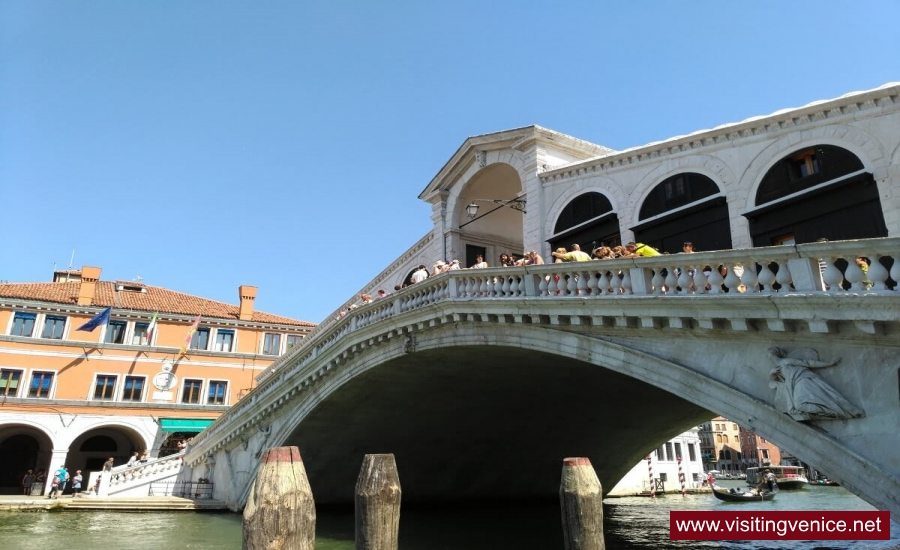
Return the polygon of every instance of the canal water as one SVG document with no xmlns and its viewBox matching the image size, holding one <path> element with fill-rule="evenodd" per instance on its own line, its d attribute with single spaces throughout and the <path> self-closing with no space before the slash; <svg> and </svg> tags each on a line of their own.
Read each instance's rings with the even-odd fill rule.
<svg viewBox="0 0 900 550">
<path fill-rule="evenodd" d="M 229 513 L 157 512 L 156 513 L 73 512 L 0 512 L 0 548 L 22 550 L 137 550 L 182 549 L 237 550 L 241 548 L 241 516 Z M 900 524 L 891 523 L 891 541 L 821 541 L 815 542 L 781 541 L 706 542 L 669 540 L 669 510 L 869 510 L 873 508 L 841 487 L 809 487 L 798 491 L 783 491 L 771 502 L 730 504 L 717 501 L 708 493 L 688 496 L 672 495 L 654 499 L 638 497 L 607 499 L 605 503 L 605 533 L 608 549 L 692 548 L 759 549 L 900 549 Z M 540 506 L 514 507 L 508 505 L 402 510 L 400 548 L 406 550 L 554 550 L 563 548 L 558 504 L 549 503 Z M 353 510 L 319 510 L 316 549 L 321 550 L 349 550 L 353 548 Z"/>
</svg>

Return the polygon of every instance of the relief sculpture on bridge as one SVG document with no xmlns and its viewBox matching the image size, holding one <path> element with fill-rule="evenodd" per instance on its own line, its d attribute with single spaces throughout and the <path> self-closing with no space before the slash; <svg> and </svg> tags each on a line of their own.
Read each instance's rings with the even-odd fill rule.
<svg viewBox="0 0 900 550">
<path fill-rule="evenodd" d="M 771 360 L 776 366 L 769 371 L 769 386 L 775 390 L 774 404 L 777 409 L 787 414 L 797 421 L 858 418 L 865 416 L 864 411 L 851 403 L 810 369 L 835 366 L 841 361 L 840 357 L 830 362 L 820 360 L 817 352 L 810 348 L 802 348 L 789 352 L 779 347 L 770 347 L 768 353 Z"/>
</svg>

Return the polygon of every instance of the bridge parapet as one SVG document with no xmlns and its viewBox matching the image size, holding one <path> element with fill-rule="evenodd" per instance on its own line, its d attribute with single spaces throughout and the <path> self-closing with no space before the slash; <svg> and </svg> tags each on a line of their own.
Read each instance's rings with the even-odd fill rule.
<svg viewBox="0 0 900 550">
<path fill-rule="evenodd" d="M 791 323 L 803 324 L 811 332 L 828 333 L 836 322 L 850 323 L 863 333 L 874 334 L 880 322 L 897 321 L 896 300 L 884 299 L 899 295 L 893 290 L 900 276 L 900 239 L 886 238 L 623 259 L 507 268 L 451 271 L 416 284 L 326 322 L 257 378 L 260 385 L 194 439 L 194 448 L 207 447 L 203 440 L 224 432 L 231 421 L 263 405 L 275 408 L 291 397 L 277 389 L 290 378 L 311 368 L 299 386 L 300 390 L 312 385 L 335 365 L 317 363 L 316 358 L 354 332 L 371 333 L 373 345 L 411 329 L 371 330 L 386 320 L 444 303 L 474 302 L 472 313 L 452 312 L 448 320 L 485 320 L 489 317 L 500 322 L 577 326 L 585 325 L 648 329 L 710 329 L 753 330 L 752 322 L 762 322 L 769 331 L 785 332 Z M 865 295 L 866 308 L 844 307 L 844 299 L 852 300 Z M 522 308 L 531 301 L 548 306 L 535 314 Z M 423 321 L 410 321 L 424 328 L 441 322 L 433 318 Z M 812 306 L 808 300 L 790 300 L 797 295 L 820 297 Z M 867 274 L 856 263 L 857 257 L 869 259 Z M 343 351 L 345 357 L 354 353 L 351 349 Z M 820 260 L 827 267 L 822 274 Z"/>
</svg>

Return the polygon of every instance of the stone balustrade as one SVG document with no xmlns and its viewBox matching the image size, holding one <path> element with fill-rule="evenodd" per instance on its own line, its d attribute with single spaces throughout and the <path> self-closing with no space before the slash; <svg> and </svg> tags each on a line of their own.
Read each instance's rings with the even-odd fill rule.
<svg viewBox="0 0 900 550">
<path fill-rule="evenodd" d="M 108 487 L 108 494 L 112 495 L 122 493 L 134 487 L 145 485 L 151 482 L 176 476 L 181 471 L 183 464 L 184 450 L 178 453 L 146 462 L 133 467 L 121 466 L 113 468 Z"/>
<path fill-rule="evenodd" d="M 743 299 L 754 296 L 772 301 L 796 295 L 848 296 L 870 295 L 896 296 L 895 287 L 900 278 L 900 262 L 892 261 L 900 256 L 900 238 L 884 238 L 647 257 L 518 267 L 456 270 L 438 275 L 348 312 L 336 312 L 297 346 L 257 377 L 258 387 L 232 407 L 209 428 L 193 439 L 195 447 L 268 397 L 283 382 L 315 361 L 318 356 L 346 336 L 396 316 L 445 302 L 488 301 L 554 300 L 564 305 L 567 300 L 594 301 L 599 304 L 608 299 L 637 300 L 655 297 L 712 300 L 703 303 L 706 307 L 724 309 L 720 300 Z M 633 308 L 643 327 L 655 328 L 659 305 L 634 301 Z M 730 310 L 727 317 L 734 329 L 747 328 L 743 317 L 753 315 L 750 309 Z M 316 382 L 332 366 L 326 365 L 312 372 L 301 384 L 303 388 Z M 784 330 L 784 319 L 765 319 L 771 330 Z M 826 332 L 825 321 L 810 321 L 811 331 Z M 682 318 L 670 314 L 667 322 L 673 327 L 685 326 Z M 855 321 L 862 331 L 871 332 L 875 327 L 871 321 Z M 712 318 L 699 318 L 699 328 L 712 328 L 716 326 Z M 868 272 L 864 274 L 856 258 L 867 258 Z M 513 322 L 523 316 L 512 314 Z M 620 316 L 615 323 L 626 323 Z M 574 315 L 571 324 L 580 322 Z"/>
</svg>

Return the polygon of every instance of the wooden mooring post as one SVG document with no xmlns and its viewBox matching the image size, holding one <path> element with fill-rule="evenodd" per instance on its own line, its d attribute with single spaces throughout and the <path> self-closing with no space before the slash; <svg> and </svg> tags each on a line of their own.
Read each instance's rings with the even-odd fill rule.
<svg viewBox="0 0 900 550">
<path fill-rule="evenodd" d="M 367 454 L 364 458 L 355 489 L 355 550 L 397 550 L 399 542 L 399 528 L 401 497 L 401 489 L 394 454 Z"/>
<path fill-rule="evenodd" d="M 262 459 L 243 514 L 243 550 L 314 550 L 316 514 L 314 500 L 298 447 L 278 447 L 267 450 Z"/>
<path fill-rule="evenodd" d="M 598 478 L 588 458 L 564 458 L 560 491 L 560 499 L 565 547 L 566 550 L 605 550 L 603 528 L 602 489 Z"/>
</svg>

